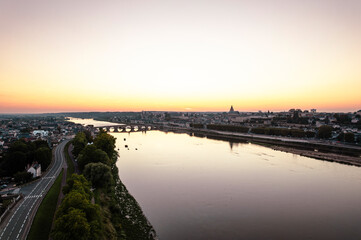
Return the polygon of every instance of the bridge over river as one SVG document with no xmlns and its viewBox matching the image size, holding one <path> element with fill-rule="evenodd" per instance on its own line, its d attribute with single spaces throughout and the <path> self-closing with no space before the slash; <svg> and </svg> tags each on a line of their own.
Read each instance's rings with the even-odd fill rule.
<svg viewBox="0 0 361 240">
<path fill-rule="evenodd" d="M 157 128 L 157 127 L 151 124 L 147 124 L 131 123 L 128 123 L 124 124 L 116 124 L 112 125 L 100 126 L 92 127 L 99 130 L 104 130 L 108 132 L 127 132 L 145 131 L 156 130 Z"/>
</svg>

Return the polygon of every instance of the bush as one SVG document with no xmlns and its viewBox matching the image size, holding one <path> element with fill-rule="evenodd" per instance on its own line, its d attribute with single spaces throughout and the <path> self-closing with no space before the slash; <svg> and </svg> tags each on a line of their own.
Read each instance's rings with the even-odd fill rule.
<svg viewBox="0 0 361 240">
<path fill-rule="evenodd" d="M 25 171 L 21 171 L 23 172 L 18 172 L 15 174 L 14 175 L 15 182 L 20 183 L 25 183 L 31 180 L 33 176 L 32 173 Z"/>
<path fill-rule="evenodd" d="M 319 127 L 318 131 L 318 135 L 317 135 L 318 137 L 323 139 L 327 139 L 331 138 L 333 129 L 331 126 L 324 125 L 320 127 Z"/>
</svg>

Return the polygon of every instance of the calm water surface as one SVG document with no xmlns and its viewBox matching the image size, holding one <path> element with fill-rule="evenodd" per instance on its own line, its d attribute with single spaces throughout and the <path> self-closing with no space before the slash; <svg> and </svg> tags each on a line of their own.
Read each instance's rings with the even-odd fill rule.
<svg viewBox="0 0 361 240">
<path fill-rule="evenodd" d="M 190 136 L 186 134 L 165 133 L 157 131 L 151 131 L 146 133 L 114 133 L 119 151 L 119 160 L 117 164 L 121 178 L 129 190 L 138 201 L 159 235 L 160 239 L 361 239 L 361 168 L 322 161 L 277 151 L 253 144 L 232 144 L 228 142 Z M 123 146 L 129 145 L 129 150 Z"/>
<path fill-rule="evenodd" d="M 149 131 L 145 133 L 112 133 L 117 139 L 117 146 L 119 154 L 118 166 L 120 177 L 132 195 L 136 198 L 161 240 L 198 239 L 361 239 L 361 168 L 318 160 L 273 150 L 262 146 L 251 144 L 232 144 L 228 142 L 190 136 L 186 134 L 165 133 L 158 131 Z"/>
<path fill-rule="evenodd" d="M 67 117 L 70 119 L 67 121 L 73 122 L 75 123 L 85 125 L 83 126 L 89 125 L 93 125 L 94 127 L 105 126 L 111 126 L 115 124 L 119 125 L 123 125 L 121 124 L 108 122 L 104 121 L 100 121 L 92 119 L 85 119 L 79 118 Z"/>
</svg>

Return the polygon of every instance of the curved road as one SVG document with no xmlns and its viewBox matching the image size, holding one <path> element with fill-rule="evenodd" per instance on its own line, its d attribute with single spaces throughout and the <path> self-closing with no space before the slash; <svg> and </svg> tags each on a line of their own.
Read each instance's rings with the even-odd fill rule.
<svg viewBox="0 0 361 240">
<path fill-rule="evenodd" d="M 4 228 L 0 230 L 0 240 L 4 240 L 25 239 L 30 229 L 31 224 L 42 199 L 50 188 L 59 174 L 65 162 L 64 153 L 64 148 L 66 144 L 69 140 L 65 140 L 58 145 L 55 150 L 55 159 L 53 164 L 49 170 L 45 173 L 41 179 L 22 188 L 21 188 L 20 192 L 24 195 L 24 198 L 20 204 L 10 212 L 11 216 Z"/>
</svg>

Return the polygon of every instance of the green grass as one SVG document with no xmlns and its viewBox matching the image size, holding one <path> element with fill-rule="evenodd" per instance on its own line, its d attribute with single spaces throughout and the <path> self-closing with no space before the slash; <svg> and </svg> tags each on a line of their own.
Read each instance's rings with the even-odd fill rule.
<svg viewBox="0 0 361 240">
<path fill-rule="evenodd" d="M 37 212 L 27 238 L 29 240 L 48 240 L 50 233 L 58 199 L 59 194 L 60 192 L 62 176 L 63 176 L 63 170 L 57 178 L 40 205 Z"/>
<path fill-rule="evenodd" d="M 69 145 L 70 147 L 71 142 L 68 142 L 65 147 L 64 149 L 64 153 L 67 163 L 67 174 L 66 179 L 68 180 L 69 176 L 70 178 L 71 176 L 74 172 L 74 165 L 69 155 L 68 151 Z"/>
</svg>

